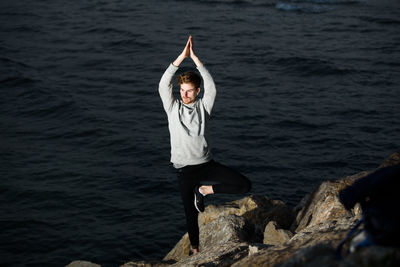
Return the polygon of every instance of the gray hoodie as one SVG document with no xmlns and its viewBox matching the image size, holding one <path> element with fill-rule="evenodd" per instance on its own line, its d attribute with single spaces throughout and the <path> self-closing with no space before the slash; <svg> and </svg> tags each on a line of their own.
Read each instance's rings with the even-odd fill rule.
<svg viewBox="0 0 400 267">
<path fill-rule="evenodd" d="M 216 95 L 216 90 L 214 82 L 208 70 L 203 66 L 196 67 L 204 80 L 204 93 L 203 98 L 197 98 L 195 102 L 191 104 L 185 104 L 180 100 L 174 98 L 172 90 L 172 79 L 178 68 L 171 63 L 160 80 L 159 87 L 159 91 L 164 109 L 168 117 L 171 147 L 171 161 L 177 169 L 189 165 L 196 165 L 210 161 L 212 157 L 209 140 L 208 123 Z"/>
</svg>

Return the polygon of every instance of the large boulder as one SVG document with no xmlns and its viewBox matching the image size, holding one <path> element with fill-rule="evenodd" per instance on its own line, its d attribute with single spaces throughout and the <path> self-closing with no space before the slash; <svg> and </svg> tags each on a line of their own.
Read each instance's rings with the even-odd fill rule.
<svg viewBox="0 0 400 267">
<path fill-rule="evenodd" d="M 358 204 L 352 211 L 347 211 L 339 201 L 338 194 L 341 190 L 352 184 L 357 180 L 363 178 L 374 171 L 364 171 L 351 176 L 350 176 L 334 181 L 328 181 L 324 182 L 315 190 L 304 198 L 301 202 L 303 204 L 301 209 L 298 213 L 294 222 L 290 229 L 294 232 L 298 232 L 307 227 L 330 221 L 339 219 L 345 217 L 355 217 L 360 218 L 362 212 Z M 400 152 L 395 152 L 378 167 L 381 168 L 396 165 L 400 165 Z"/>
<path fill-rule="evenodd" d="M 355 209 L 351 211 L 347 211 L 339 201 L 338 194 L 341 190 L 350 185 L 356 180 L 368 175 L 371 172 L 362 172 L 355 175 L 347 177 L 343 179 L 335 181 L 328 181 L 324 182 L 313 192 L 307 196 L 303 201 L 305 204 L 298 213 L 294 222 L 291 228 L 291 231 L 298 232 L 307 227 L 346 217 L 361 217 L 361 210 L 357 204 Z"/>
<path fill-rule="evenodd" d="M 328 263 L 334 254 L 335 253 L 331 253 L 334 249 L 345 237 L 347 233 L 352 227 L 357 220 L 353 217 L 349 217 L 338 220 L 335 220 L 307 227 L 295 235 L 289 240 L 281 244 L 260 249 L 257 253 L 244 258 L 234 264 L 235 267 L 254 266 L 274 266 L 277 264 L 283 263 L 293 257 L 302 253 L 301 250 L 303 250 L 309 255 L 313 253 L 317 255 L 323 251 L 330 256 L 326 259 Z M 321 266 L 326 266 L 320 262 L 319 262 Z"/>
<path fill-rule="evenodd" d="M 221 244 L 228 242 L 240 243 L 241 242 L 263 242 L 264 230 L 269 221 L 275 221 L 280 228 L 289 228 L 294 218 L 292 211 L 288 208 L 284 202 L 277 200 L 272 200 L 267 197 L 255 195 L 236 200 L 223 205 L 210 205 L 206 207 L 205 212 L 199 214 L 200 250 L 202 251 L 210 247 L 214 249 Z M 170 260 L 181 261 L 187 258 L 190 250 L 190 242 L 186 233 L 172 250 L 165 256 L 164 260 Z"/>
<path fill-rule="evenodd" d="M 382 248 L 368 257 L 367 254 L 380 247 L 374 246 L 365 250 L 361 250 L 346 256 L 342 261 L 338 261 L 335 257 L 335 249 L 355 224 L 361 216 L 361 210 L 359 204 L 351 211 L 346 211 L 339 201 L 338 194 L 341 190 L 357 180 L 371 173 L 371 171 L 366 171 L 335 181 L 328 181 L 323 183 L 313 192 L 302 201 L 302 206 L 293 223 L 291 229 L 295 232 L 294 236 L 287 241 L 283 238 L 282 242 L 276 242 L 275 246 L 264 248 L 255 253 L 244 258 L 232 265 L 233 267 L 246 266 L 342 266 L 399 266 L 399 257 L 400 253 L 398 248 Z M 393 153 L 380 167 L 386 167 L 400 164 L 400 153 Z M 278 230 L 271 222 L 268 227 L 269 231 L 273 232 Z"/>
<path fill-rule="evenodd" d="M 279 228 L 288 230 L 294 219 L 294 214 L 291 209 L 289 209 L 285 203 L 279 200 L 272 200 L 265 196 L 252 195 L 223 205 L 211 205 L 206 208 L 206 212 L 200 214 L 199 219 L 200 231 L 203 226 L 221 216 L 234 215 L 244 218 L 248 226 L 247 229 L 252 228 L 252 233 L 248 232 L 252 236 L 247 236 L 246 241 L 252 242 L 263 243 L 264 231 L 266 226 L 270 221 L 274 221 Z"/>
<path fill-rule="evenodd" d="M 293 221 L 294 215 L 284 202 L 279 200 L 272 200 L 265 196 L 253 195 L 222 205 L 210 205 L 207 207 L 205 212 L 199 215 L 199 225 L 204 225 L 212 221 L 221 216 L 230 215 L 235 215 L 240 216 L 250 223 L 253 224 L 257 233 L 262 233 L 265 227 L 269 221 L 275 221 L 281 227 L 287 229 Z"/>
<path fill-rule="evenodd" d="M 186 258 L 172 265 L 173 267 L 188 266 L 215 266 L 224 267 L 230 266 L 241 259 L 245 257 L 249 254 L 249 247 L 248 243 L 244 242 L 240 243 L 232 241 L 227 242 L 213 247 L 208 247 L 202 250 L 197 254 Z"/>
<path fill-rule="evenodd" d="M 242 217 L 235 215 L 227 215 L 225 216 L 221 216 L 210 222 L 204 225 L 200 225 L 200 247 L 201 249 L 199 255 L 195 255 L 190 257 L 188 255 L 189 246 L 190 246 L 187 234 L 180 240 L 173 250 L 170 251 L 164 259 L 164 261 L 171 260 L 176 261 L 180 264 L 190 265 L 199 260 L 202 262 L 213 262 L 218 265 L 222 264 L 223 259 L 235 258 L 237 260 L 247 255 L 248 246 L 244 242 L 248 240 L 253 234 L 253 227 Z M 236 257 L 232 257 L 235 253 Z"/>
<path fill-rule="evenodd" d="M 293 237 L 293 233 L 291 231 L 283 229 L 280 229 L 275 221 L 270 221 L 265 228 L 264 235 L 263 243 L 265 244 L 274 245 L 281 245 L 288 241 Z"/>
<path fill-rule="evenodd" d="M 238 243 L 242 242 L 249 241 L 253 235 L 254 230 L 252 226 L 242 217 L 235 215 L 227 215 L 225 216 L 221 216 L 209 223 L 204 225 L 200 225 L 200 248 L 203 250 L 207 248 L 214 248 L 220 245 L 224 244 L 228 242 L 234 242 Z"/>
<path fill-rule="evenodd" d="M 183 235 L 183 236 L 174 247 L 163 259 L 163 261 L 180 261 L 189 257 L 190 247 L 190 241 L 188 235 L 188 233 L 187 233 Z"/>
</svg>

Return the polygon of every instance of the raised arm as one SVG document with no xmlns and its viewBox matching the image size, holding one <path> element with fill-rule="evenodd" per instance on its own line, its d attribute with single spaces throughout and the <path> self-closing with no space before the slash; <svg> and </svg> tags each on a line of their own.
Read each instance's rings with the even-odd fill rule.
<svg viewBox="0 0 400 267">
<path fill-rule="evenodd" d="M 203 64 L 195 54 L 194 51 L 193 40 L 191 36 L 189 38 L 190 44 L 189 49 L 190 47 L 190 56 L 193 61 L 196 65 L 203 79 L 204 83 L 204 89 L 203 102 L 208 113 L 211 114 L 211 113 L 214 103 L 216 95 L 216 89 L 215 84 L 211 75 L 208 71 L 204 66 Z"/>
<path fill-rule="evenodd" d="M 182 61 L 190 54 L 190 44 L 191 36 L 190 36 L 187 41 L 185 47 L 181 53 L 175 60 L 172 64 L 170 64 L 166 71 L 164 73 L 159 83 L 159 92 L 163 105 L 164 108 L 167 113 L 170 111 L 175 100 L 173 96 L 173 90 L 172 79 Z"/>
<path fill-rule="evenodd" d="M 178 68 L 172 64 L 170 64 L 166 71 L 164 73 L 159 83 L 159 87 L 158 89 L 163 105 L 164 109 L 168 114 L 171 109 L 175 100 L 174 101 L 173 93 L 172 88 L 173 90 L 172 79 L 173 77 Z"/>
</svg>

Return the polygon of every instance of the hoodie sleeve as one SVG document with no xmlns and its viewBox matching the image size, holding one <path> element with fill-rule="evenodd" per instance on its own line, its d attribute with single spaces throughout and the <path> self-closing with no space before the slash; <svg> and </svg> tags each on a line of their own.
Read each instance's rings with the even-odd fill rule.
<svg viewBox="0 0 400 267">
<path fill-rule="evenodd" d="M 203 101 L 205 108 L 209 115 L 210 115 L 213 107 L 216 96 L 216 87 L 212 77 L 208 70 L 203 65 L 198 67 L 197 68 L 201 75 L 203 79 L 204 83 L 204 90 Z"/>
<path fill-rule="evenodd" d="M 172 108 L 173 104 L 175 100 L 173 96 L 173 92 L 172 91 L 173 87 L 172 83 L 172 79 L 178 68 L 171 63 L 164 73 L 159 83 L 159 89 L 158 89 L 163 105 L 164 109 L 168 114 Z"/>
</svg>

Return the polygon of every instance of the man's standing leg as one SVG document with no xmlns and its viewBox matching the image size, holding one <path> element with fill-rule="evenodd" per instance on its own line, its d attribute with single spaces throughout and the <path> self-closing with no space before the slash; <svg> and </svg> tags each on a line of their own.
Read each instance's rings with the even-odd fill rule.
<svg viewBox="0 0 400 267">
<path fill-rule="evenodd" d="M 194 205 L 194 198 L 193 189 L 197 184 L 194 175 L 193 171 L 188 170 L 188 167 L 186 167 L 178 170 L 178 175 L 179 187 L 184 208 L 186 219 L 186 223 L 189 237 L 191 245 L 195 253 L 198 251 L 199 241 L 198 213 Z"/>
</svg>

